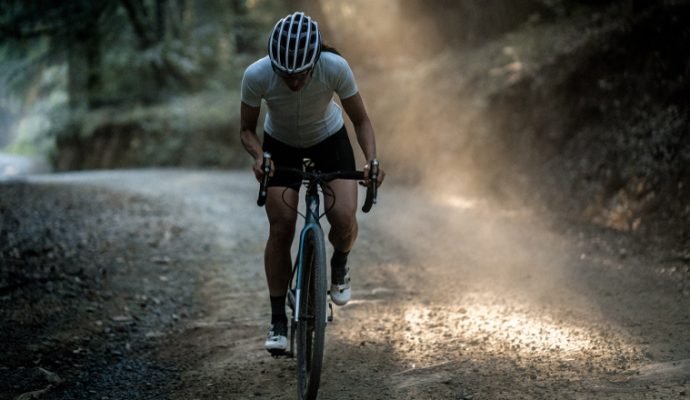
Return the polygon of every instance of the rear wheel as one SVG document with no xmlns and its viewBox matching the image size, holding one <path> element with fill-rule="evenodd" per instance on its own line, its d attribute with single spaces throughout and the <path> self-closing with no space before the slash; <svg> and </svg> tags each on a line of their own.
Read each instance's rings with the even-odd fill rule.
<svg viewBox="0 0 690 400">
<path fill-rule="evenodd" d="M 322 231 L 318 228 L 313 228 L 306 234 L 304 248 L 304 262 L 301 279 L 301 292 L 299 300 L 299 320 L 296 325 L 297 343 L 298 393 L 300 399 L 315 399 L 319 388 L 325 338 L 326 312 L 326 260 L 324 239 Z"/>
</svg>

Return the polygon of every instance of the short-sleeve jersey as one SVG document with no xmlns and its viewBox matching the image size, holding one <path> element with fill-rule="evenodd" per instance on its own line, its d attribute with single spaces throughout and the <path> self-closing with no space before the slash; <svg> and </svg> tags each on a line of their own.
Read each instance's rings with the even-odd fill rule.
<svg viewBox="0 0 690 400">
<path fill-rule="evenodd" d="M 342 99 L 349 98 L 358 92 L 354 76 L 346 60 L 335 53 L 323 52 L 313 71 L 313 75 L 302 89 L 295 92 L 291 91 L 283 80 L 273 71 L 269 57 L 267 56 L 253 63 L 246 69 L 242 80 L 241 99 L 243 103 L 253 107 L 260 107 L 262 98 L 266 103 L 267 111 L 264 123 L 264 131 L 280 141 L 295 147 L 302 148 L 313 146 L 338 131 L 344 123 L 341 109 L 334 100 L 334 92 Z"/>
</svg>

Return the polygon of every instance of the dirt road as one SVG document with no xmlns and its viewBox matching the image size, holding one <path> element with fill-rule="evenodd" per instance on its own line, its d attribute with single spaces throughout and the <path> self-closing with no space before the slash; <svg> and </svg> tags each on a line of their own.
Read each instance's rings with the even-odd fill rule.
<svg viewBox="0 0 690 400">
<path fill-rule="evenodd" d="M 345 307 L 335 309 L 334 322 L 329 325 L 320 399 L 686 399 L 690 390 L 690 279 L 688 250 L 651 246 L 638 238 L 524 210 L 505 210 L 457 193 L 432 193 L 388 184 L 381 192 L 380 201 L 371 214 L 360 215 L 360 238 L 350 258 L 353 280 L 353 300 Z M 247 172 L 150 171 L 45 175 L 0 184 L 0 202 L 3 267 L 0 285 L 0 338 L 7 347 L 0 363 L 0 397 L 10 399 L 295 399 L 294 360 L 271 358 L 261 347 L 270 316 L 261 257 L 267 231 L 264 210 L 255 206 L 256 184 Z"/>
</svg>

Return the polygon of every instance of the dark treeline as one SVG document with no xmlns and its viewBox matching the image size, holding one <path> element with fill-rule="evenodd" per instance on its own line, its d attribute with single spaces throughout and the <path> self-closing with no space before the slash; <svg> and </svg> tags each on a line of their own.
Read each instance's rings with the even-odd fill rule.
<svg viewBox="0 0 690 400">
<path fill-rule="evenodd" d="M 20 94 L 35 80 L 35 75 L 51 63 L 65 63 L 68 71 L 69 102 L 72 108 L 85 107 L 92 109 L 104 104 L 139 99 L 148 101 L 177 92 L 189 92 L 201 89 L 212 79 L 226 74 L 237 55 L 257 51 L 261 42 L 249 25 L 263 27 L 260 13 L 266 10 L 250 10 L 245 0 L 196 2 L 187 0 L 107 0 L 96 2 L 85 0 L 74 0 L 63 2 L 4 0 L 0 12 L 0 31 L 2 35 L 3 74 L 0 78 L 8 89 Z M 279 9 L 281 2 L 262 1 L 260 6 Z M 28 59 L 33 62 L 20 63 L 15 60 Z"/>
<path fill-rule="evenodd" d="M 7 132 L 12 132 L 14 150 L 49 153 L 56 170 L 169 165 L 239 167 L 248 160 L 237 139 L 238 89 L 243 68 L 265 52 L 266 37 L 275 20 L 299 8 L 317 18 L 327 43 L 334 46 L 352 62 L 375 121 L 382 157 L 401 180 L 418 183 L 427 177 L 419 165 L 425 165 L 436 175 L 434 162 L 452 162 L 473 176 L 467 179 L 497 198 L 520 198 L 529 203 L 544 203 L 626 230 L 644 229 L 658 216 L 679 222 L 685 232 L 690 220 L 690 143 L 688 139 L 690 60 L 690 0 L 433 0 L 354 0 L 347 2 L 299 0 L 73 0 L 64 2 L 0 0 L 0 146 L 10 143 Z"/>
</svg>

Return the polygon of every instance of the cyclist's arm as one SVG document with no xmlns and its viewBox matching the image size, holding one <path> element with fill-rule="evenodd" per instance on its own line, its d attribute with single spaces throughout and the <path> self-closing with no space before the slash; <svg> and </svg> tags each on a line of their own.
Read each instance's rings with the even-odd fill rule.
<svg viewBox="0 0 690 400">
<path fill-rule="evenodd" d="M 358 142 L 366 158 L 367 162 L 376 158 L 376 147 L 374 131 L 370 120 L 360 94 L 356 93 L 355 95 L 345 99 L 340 99 L 343 107 L 354 126 Z"/>
<path fill-rule="evenodd" d="M 364 154 L 367 161 L 365 168 L 368 168 L 369 162 L 376 159 L 376 144 L 374 130 L 360 94 L 356 94 L 345 99 L 340 99 L 344 109 L 354 126 L 358 142 Z M 385 175 L 384 171 L 379 168 L 378 185 L 380 185 Z"/>
<path fill-rule="evenodd" d="M 241 125 L 240 137 L 243 145 L 246 150 L 255 160 L 253 170 L 257 179 L 261 179 L 263 172 L 261 168 L 263 157 L 262 147 L 256 131 L 256 129 L 260 112 L 260 107 L 253 107 L 242 102 L 241 105 L 240 121 Z"/>
</svg>

